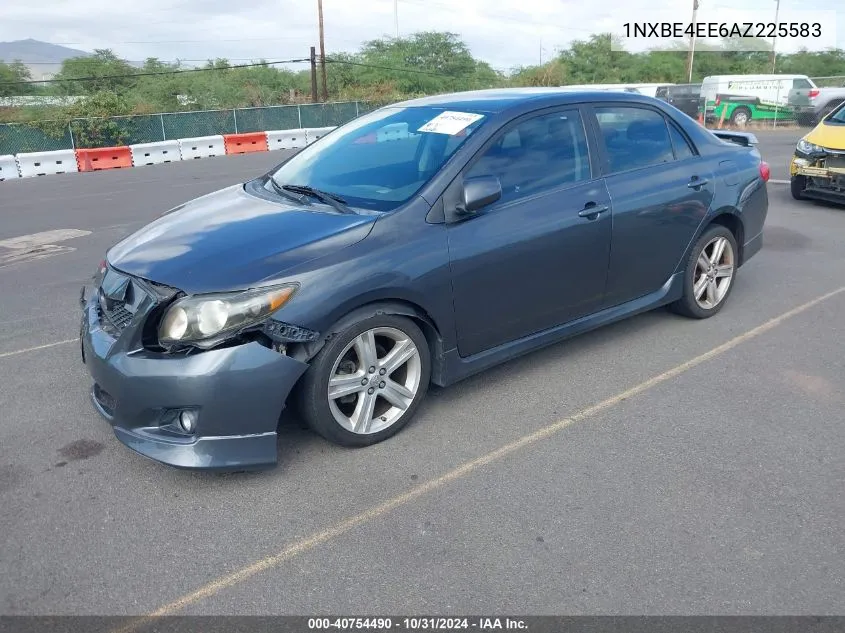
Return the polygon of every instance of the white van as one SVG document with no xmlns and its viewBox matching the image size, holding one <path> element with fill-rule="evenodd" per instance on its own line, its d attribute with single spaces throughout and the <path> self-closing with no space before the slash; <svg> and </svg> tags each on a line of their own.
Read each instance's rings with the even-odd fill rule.
<svg viewBox="0 0 845 633">
<path fill-rule="evenodd" d="M 655 97 L 659 87 L 669 86 L 675 84 L 659 83 L 634 83 L 630 84 L 587 84 L 559 86 L 566 91 L 590 90 L 601 91 L 620 91 L 637 93 L 653 97 Z"/>
<path fill-rule="evenodd" d="M 791 118 L 792 114 L 788 104 L 790 90 L 802 88 L 815 88 L 815 84 L 805 75 L 770 74 L 766 75 L 722 75 L 704 77 L 701 88 L 701 99 L 707 120 L 724 118 L 734 124 L 742 126 L 751 120 L 785 120 Z"/>
</svg>

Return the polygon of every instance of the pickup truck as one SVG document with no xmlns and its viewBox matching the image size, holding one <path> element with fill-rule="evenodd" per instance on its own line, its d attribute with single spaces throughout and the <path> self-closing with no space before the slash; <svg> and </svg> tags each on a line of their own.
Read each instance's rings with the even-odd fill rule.
<svg viewBox="0 0 845 633">
<path fill-rule="evenodd" d="M 798 123 L 802 125 L 815 126 L 841 103 L 845 102 L 845 85 L 841 87 L 803 88 L 790 90 L 788 97 L 788 104 L 794 111 Z"/>
</svg>

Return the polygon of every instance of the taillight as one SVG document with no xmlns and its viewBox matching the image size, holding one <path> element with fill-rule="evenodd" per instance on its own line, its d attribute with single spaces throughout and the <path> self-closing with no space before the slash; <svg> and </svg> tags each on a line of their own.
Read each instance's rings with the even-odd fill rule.
<svg viewBox="0 0 845 633">
<path fill-rule="evenodd" d="M 761 162 L 759 168 L 760 175 L 764 182 L 768 182 L 770 177 L 770 168 L 767 162 Z"/>
<path fill-rule="evenodd" d="M 721 97 L 719 96 L 717 96 L 715 100 L 715 106 L 719 106 L 721 102 Z"/>
<path fill-rule="evenodd" d="M 814 99 L 819 96 L 820 92 L 818 89 L 810 89 L 808 95 L 810 99 Z"/>
</svg>

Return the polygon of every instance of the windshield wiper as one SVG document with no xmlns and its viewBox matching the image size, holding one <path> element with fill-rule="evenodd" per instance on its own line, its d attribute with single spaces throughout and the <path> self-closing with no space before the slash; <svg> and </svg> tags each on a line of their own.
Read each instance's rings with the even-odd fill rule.
<svg viewBox="0 0 845 633">
<path fill-rule="evenodd" d="M 271 185 L 276 193 L 288 199 L 292 200 L 301 204 L 302 200 L 301 196 L 294 195 L 290 192 L 285 190 L 282 186 L 278 184 L 272 176 L 268 180 Z"/>
<path fill-rule="evenodd" d="M 315 198 L 326 204 L 331 206 L 342 213 L 355 213 L 346 205 L 346 201 L 341 197 L 331 193 L 322 191 L 308 186 L 302 185 L 287 184 L 278 186 L 282 189 L 289 192 L 304 194 Z"/>
</svg>

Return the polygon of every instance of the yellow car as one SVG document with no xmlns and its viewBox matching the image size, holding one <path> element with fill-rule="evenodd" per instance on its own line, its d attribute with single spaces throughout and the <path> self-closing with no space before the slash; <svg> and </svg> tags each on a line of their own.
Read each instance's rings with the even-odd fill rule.
<svg viewBox="0 0 845 633">
<path fill-rule="evenodd" d="M 795 199 L 819 199 L 845 204 L 845 102 L 824 118 L 812 131 L 799 141 L 790 165 L 791 191 Z"/>
</svg>

